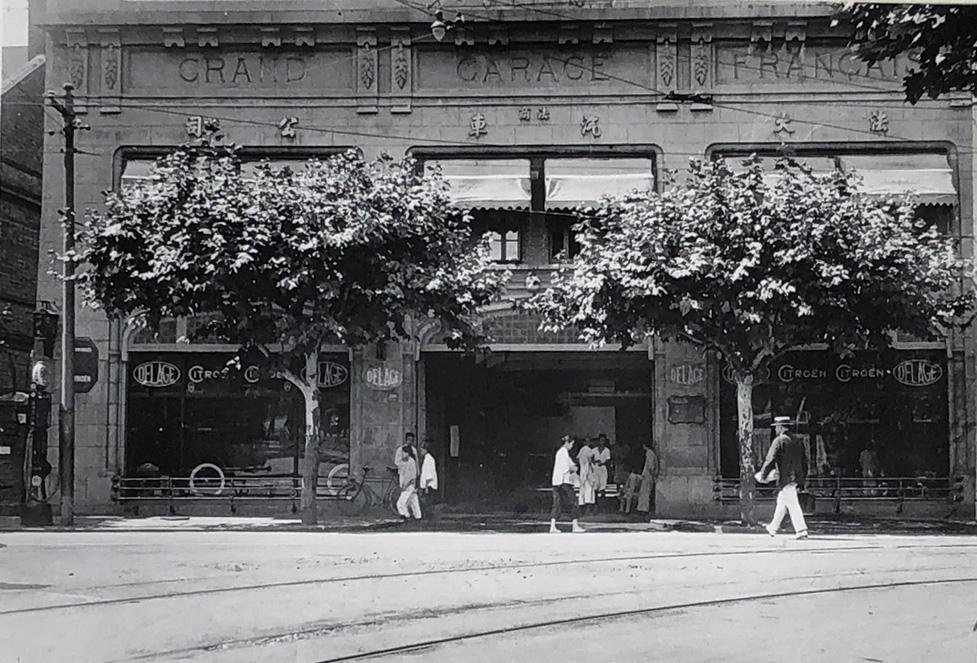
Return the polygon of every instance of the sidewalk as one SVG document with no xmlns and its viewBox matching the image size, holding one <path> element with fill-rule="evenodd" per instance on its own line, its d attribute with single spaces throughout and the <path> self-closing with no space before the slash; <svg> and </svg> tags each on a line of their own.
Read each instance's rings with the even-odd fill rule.
<svg viewBox="0 0 977 663">
<path fill-rule="evenodd" d="M 493 532 L 528 533 L 545 531 L 549 520 L 543 515 L 492 513 L 434 513 L 422 521 L 405 523 L 392 515 L 374 514 L 358 517 L 329 516 L 321 519 L 317 527 L 305 527 L 298 518 L 215 516 L 158 516 L 136 517 L 108 516 L 78 516 L 74 528 L 52 527 L 8 527 L 7 530 L 128 532 L 143 531 L 311 531 L 360 533 L 396 531 Z M 812 533 L 832 534 L 966 535 L 977 536 L 977 522 L 960 520 L 910 520 L 815 516 L 807 519 Z M 580 521 L 589 532 L 643 532 L 764 533 L 760 527 L 751 528 L 734 521 L 721 521 L 657 518 L 650 521 L 633 519 L 615 514 L 599 514 Z"/>
</svg>

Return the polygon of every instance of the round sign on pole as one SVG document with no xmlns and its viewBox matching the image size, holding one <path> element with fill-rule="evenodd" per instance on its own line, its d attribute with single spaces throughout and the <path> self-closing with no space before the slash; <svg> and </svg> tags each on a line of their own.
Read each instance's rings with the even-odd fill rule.
<svg viewBox="0 0 977 663">
<path fill-rule="evenodd" d="M 98 371 L 99 355 L 97 346 L 91 338 L 85 337 L 75 337 L 74 342 L 74 393 L 87 393 L 91 391 L 98 379 Z"/>
</svg>

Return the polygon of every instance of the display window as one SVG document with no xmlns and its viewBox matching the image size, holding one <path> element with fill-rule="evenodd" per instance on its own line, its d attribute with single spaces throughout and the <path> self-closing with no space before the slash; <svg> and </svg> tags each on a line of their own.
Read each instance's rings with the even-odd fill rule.
<svg viewBox="0 0 977 663">
<path fill-rule="evenodd" d="M 845 477 L 887 476 L 892 477 L 941 477 L 949 474 L 948 377 L 945 350 L 893 350 L 879 353 L 860 353 L 844 359 L 822 351 L 798 351 L 789 353 L 776 362 L 767 375 L 759 376 L 753 392 L 754 423 L 753 452 L 755 462 L 761 463 L 772 441 L 772 416 L 789 416 L 796 423 L 789 433 L 807 445 L 810 476 Z M 724 478 L 739 478 L 736 387 L 727 368 L 720 385 L 720 468 Z"/>
<path fill-rule="evenodd" d="M 166 353 L 132 352 L 129 359 L 127 381 L 126 476 L 161 476 L 186 477 L 203 462 L 218 466 L 225 475 L 245 476 L 250 475 L 279 476 L 298 475 L 304 450 L 305 412 L 302 395 L 290 382 L 270 374 L 260 361 L 235 361 L 232 353 Z M 320 447 L 320 460 L 331 465 L 348 462 L 350 397 L 348 357 L 344 355 L 321 355 L 319 373 L 323 435 Z"/>
</svg>

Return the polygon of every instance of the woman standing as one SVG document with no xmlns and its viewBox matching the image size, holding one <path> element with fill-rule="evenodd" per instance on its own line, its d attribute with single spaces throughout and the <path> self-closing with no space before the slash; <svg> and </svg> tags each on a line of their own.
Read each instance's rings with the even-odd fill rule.
<svg viewBox="0 0 977 663">
<path fill-rule="evenodd" d="M 659 461 L 653 446 L 653 441 L 644 442 L 645 457 L 637 503 L 637 511 L 647 513 L 649 512 L 654 513 L 654 501 L 656 480 L 659 473 Z"/>
<path fill-rule="evenodd" d="M 577 455 L 580 485 L 578 499 L 578 503 L 586 513 L 587 505 L 594 507 L 596 499 L 596 493 L 597 479 L 594 462 L 594 457 L 595 451 L 588 443 L 587 438 L 582 438 L 581 447 Z"/>
</svg>

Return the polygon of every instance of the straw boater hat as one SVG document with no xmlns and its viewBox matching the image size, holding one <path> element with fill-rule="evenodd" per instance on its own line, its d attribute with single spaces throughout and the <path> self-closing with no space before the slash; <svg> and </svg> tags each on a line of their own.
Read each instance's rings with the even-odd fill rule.
<svg viewBox="0 0 977 663">
<path fill-rule="evenodd" d="M 789 416 L 775 416 L 773 419 L 773 426 L 790 426 L 793 422 Z"/>
</svg>

